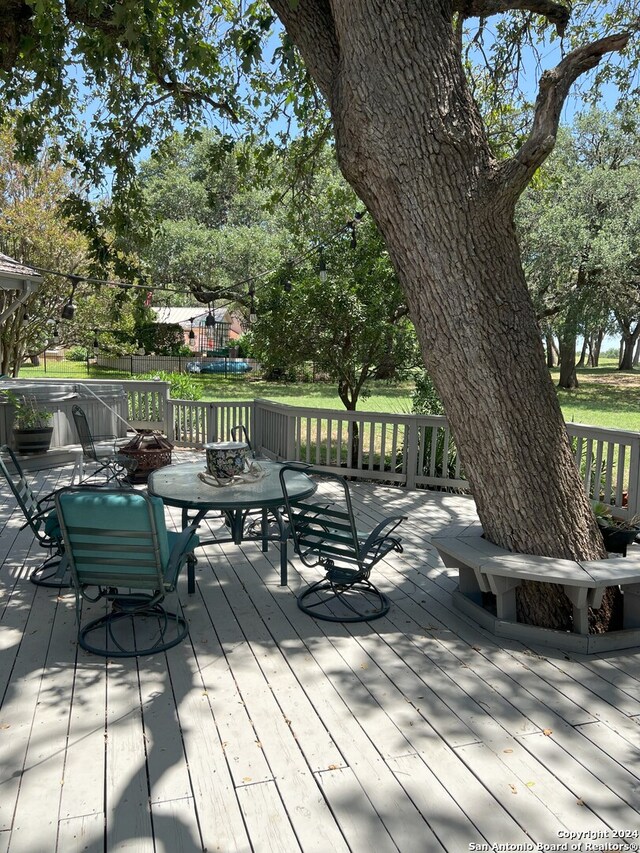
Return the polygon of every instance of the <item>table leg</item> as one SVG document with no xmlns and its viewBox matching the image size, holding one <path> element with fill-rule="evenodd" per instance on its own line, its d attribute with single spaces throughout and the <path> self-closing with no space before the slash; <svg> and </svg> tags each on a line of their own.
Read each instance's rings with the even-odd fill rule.
<svg viewBox="0 0 640 853">
<path fill-rule="evenodd" d="M 279 536 L 280 560 L 280 586 L 288 586 L 288 550 L 287 546 L 288 538 L 288 526 L 283 518 L 279 508 L 272 509 L 272 513 L 278 526 Z"/>
<path fill-rule="evenodd" d="M 187 588 L 188 594 L 195 594 L 195 568 L 196 562 L 195 558 L 188 558 L 187 563 Z"/>
<path fill-rule="evenodd" d="M 262 540 L 262 551 L 267 553 L 268 549 L 268 528 L 269 524 L 268 519 L 268 510 L 263 508 L 262 513 L 262 522 L 261 526 Z"/>
</svg>

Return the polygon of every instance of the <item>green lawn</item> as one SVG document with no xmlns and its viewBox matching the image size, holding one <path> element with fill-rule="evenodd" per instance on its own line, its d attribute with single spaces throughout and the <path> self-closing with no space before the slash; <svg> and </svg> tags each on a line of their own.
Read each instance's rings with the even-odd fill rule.
<svg viewBox="0 0 640 853">
<path fill-rule="evenodd" d="M 595 369 L 585 369 L 578 372 L 579 388 L 570 391 L 559 389 L 558 393 L 564 416 L 566 421 L 634 431 L 640 431 L 640 371 L 628 372 L 621 372 L 609 364 Z M 557 382 L 558 372 L 552 370 L 552 378 Z"/>
<path fill-rule="evenodd" d="M 636 431 L 640 431 L 640 371 L 622 373 L 617 370 L 613 360 L 602 359 L 604 365 L 596 369 L 585 369 L 578 372 L 579 388 L 571 391 L 558 390 L 559 398 L 566 421 Z M 343 406 L 333 383 L 271 383 L 248 377 L 234 378 L 204 376 L 196 378 L 203 388 L 203 400 L 245 400 L 261 397 L 293 405 L 342 410 Z M 370 395 L 358 402 L 358 410 L 403 414 L 411 411 L 411 383 L 373 382 Z M 66 362 L 61 379 L 86 378 L 86 365 L 82 362 Z M 44 373 L 42 368 L 24 367 L 19 374 L 22 379 L 55 376 L 55 363 L 50 362 L 48 373 Z M 110 372 L 92 371 L 93 378 L 135 378 L 128 375 Z M 552 380 L 557 384 L 558 370 L 552 372 Z"/>
<path fill-rule="evenodd" d="M 601 368 L 579 370 L 579 387 L 571 391 L 557 389 L 565 420 L 575 422 L 640 432 L 640 372 L 621 373 L 609 363 Z M 334 385 L 327 383 L 270 383 L 253 380 L 203 379 L 206 400 L 239 400 L 260 397 L 275 400 L 291 405 L 343 409 Z M 403 414 L 411 411 L 411 383 L 392 385 L 380 382 L 372 384 L 371 395 L 358 403 L 358 410 Z M 558 381 L 558 370 L 551 372 L 554 383 Z"/>
<path fill-rule="evenodd" d="M 201 380 L 204 388 L 204 398 L 210 400 L 242 400 L 258 398 L 264 398 L 291 405 L 343 410 L 344 407 L 338 395 L 335 383 L 318 382 L 314 383 L 276 383 L 250 379 L 241 379 L 207 378 Z M 391 384 L 384 381 L 371 384 L 371 394 L 358 402 L 358 410 L 402 414 L 411 412 L 411 400 L 412 382 Z"/>
</svg>

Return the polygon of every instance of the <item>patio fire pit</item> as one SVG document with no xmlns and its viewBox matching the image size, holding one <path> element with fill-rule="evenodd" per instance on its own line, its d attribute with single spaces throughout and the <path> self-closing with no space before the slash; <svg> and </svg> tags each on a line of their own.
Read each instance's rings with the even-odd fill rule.
<svg viewBox="0 0 640 853">
<path fill-rule="evenodd" d="M 160 433 L 149 430 L 139 430 L 137 435 L 129 442 L 118 449 L 119 453 L 127 456 L 137 461 L 137 467 L 130 477 L 132 483 L 146 483 L 149 475 L 153 471 L 171 464 L 173 444 L 164 436 Z"/>
</svg>

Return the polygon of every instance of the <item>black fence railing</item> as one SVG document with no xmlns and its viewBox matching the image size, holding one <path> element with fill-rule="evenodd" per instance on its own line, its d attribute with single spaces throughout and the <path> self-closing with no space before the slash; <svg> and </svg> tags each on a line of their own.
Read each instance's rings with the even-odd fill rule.
<svg viewBox="0 0 640 853">
<path fill-rule="evenodd" d="M 108 377 L 120 378 L 152 373 L 186 373 L 203 376 L 237 378 L 254 375 L 258 372 L 259 366 L 255 359 L 244 359 L 227 355 L 197 356 L 172 356 L 136 355 L 113 357 L 99 355 L 97 358 L 92 356 L 82 360 L 44 353 L 28 360 L 20 367 L 20 378 L 54 377 L 69 378 L 91 377 L 95 378 Z"/>
</svg>

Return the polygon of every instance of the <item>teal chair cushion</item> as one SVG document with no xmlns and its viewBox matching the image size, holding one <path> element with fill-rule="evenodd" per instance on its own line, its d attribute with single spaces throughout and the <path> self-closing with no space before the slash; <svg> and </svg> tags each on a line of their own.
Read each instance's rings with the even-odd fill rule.
<svg viewBox="0 0 640 853">
<path fill-rule="evenodd" d="M 118 532 L 147 533 L 150 529 L 148 505 L 144 495 L 131 491 L 120 491 L 114 493 L 86 491 L 59 495 L 66 524 L 72 528 L 90 528 L 96 533 L 101 532 L 100 543 L 107 546 L 121 544 L 122 540 Z M 170 549 L 164 515 L 164 504 L 160 498 L 149 497 L 157 533 L 161 565 L 164 570 L 168 564 Z M 82 537 L 88 550 L 91 545 L 91 535 L 88 533 Z M 131 545 L 137 544 L 135 538 L 130 538 Z M 113 532 L 113 536 L 104 535 L 105 531 Z"/>
</svg>

